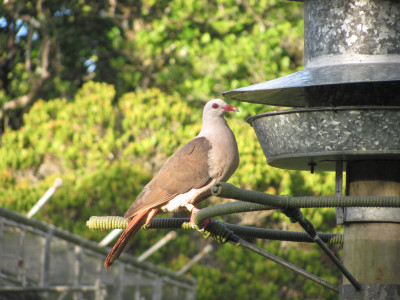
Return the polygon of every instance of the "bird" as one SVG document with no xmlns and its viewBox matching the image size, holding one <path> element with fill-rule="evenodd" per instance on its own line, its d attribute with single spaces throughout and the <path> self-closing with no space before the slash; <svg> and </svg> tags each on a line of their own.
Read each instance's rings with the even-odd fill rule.
<svg viewBox="0 0 400 300">
<path fill-rule="evenodd" d="M 193 225 L 193 217 L 198 210 L 195 205 L 211 196 L 211 188 L 215 183 L 227 181 L 239 166 L 239 154 L 235 136 L 224 117 L 225 113 L 229 111 L 238 112 L 238 108 L 228 104 L 223 99 L 214 99 L 207 102 L 203 110 L 202 127 L 199 134 L 173 154 L 153 178 L 142 190 L 124 215 L 129 221 L 128 225 L 115 244 L 105 260 L 104 267 L 109 269 L 125 248 L 130 240 L 143 225 L 150 225 L 151 221 L 158 213 L 175 211 L 185 208 L 191 212 L 191 221 Z"/>
</svg>

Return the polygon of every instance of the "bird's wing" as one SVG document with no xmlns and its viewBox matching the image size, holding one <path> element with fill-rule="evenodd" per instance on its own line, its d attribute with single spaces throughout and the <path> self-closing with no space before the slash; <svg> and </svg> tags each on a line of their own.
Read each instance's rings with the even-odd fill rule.
<svg viewBox="0 0 400 300">
<path fill-rule="evenodd" d="M 208 154 L 212 146 L 208 139 L 204 137 L 197 137 L 178 150 L 166 163 L 163 167 L 145 187 L 130 207 L 125 214 L 125 218 L 131 218 L 141 211 L 150 208 L 155 207 L 167 202 L 175 197 L 179 194 L 185 193 L 194 188 L 199 188 L 204 186 L 209 183 L 212 179 L 209 174 Z"/>
</svg>

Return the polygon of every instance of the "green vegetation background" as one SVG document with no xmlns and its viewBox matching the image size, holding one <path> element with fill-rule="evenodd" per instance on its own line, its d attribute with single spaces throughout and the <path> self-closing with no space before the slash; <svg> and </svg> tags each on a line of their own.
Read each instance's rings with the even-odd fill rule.
<svg viewBox="0 0 400 300">
<path fill-rule="evenodd" d="M 25 214 L 59 176 L 65 183 L 35 217 L 97 241 L 108 233 L 87 230 L 84 223 L 91 215 L 122 215 L 143 187 L 171 154 L 197 134 L 201 127 L 201 113 L 204 103 L 211 98 L 221 97 L 221 92 L 287 75 L 302 68 L 303 50 L 303 28 L 302 3 L 279 0 L 226 0 L 204 1 L 187 0 L 159 1 L 8 1 L 0 6 L 0 103 L 1 109 L 0 186 L 0 205 Z M 337 295 L 246 250 L 227 245 L 215 245 L 214 251 L 187 272 L 198 280 L 197 299 L 336 299 Z M 277 194 L 300 195 L 332 195 L 334 191 L 333 174 L 281 170 L 268 167 L 253 130 L 245 120 L 248 116 L 276 108 L 230 101 L 242 111 L 231 116 L 228 121 L 237 138 L 242 163 L 229 182 L 241 187 Z M 340 273 L 314 245 L 274 241 L 254 241 L 259 246 L 278 255 L 335 284 L 340 282 Z M 196 232 L 179 232 L 179 237 L 148 259 L 152 262 L 174 270 L 179 270 L 210 241 L 204 239 Z M 222 219 L 231 223 L 279 229 L 301 230 L 278 212 L 258 212 L 226 217 Z M 336 232 L 334 209 L 303 210 L 319 231 Z M 160 231 L 140 231 L 129 251 L 134 255 L 139 255 L 168 232 Z M 223 199 L 211 199 L 201 206 L 220 204 Z M 335 246 L 332 251 L 341 251 Z"/>
</svg>

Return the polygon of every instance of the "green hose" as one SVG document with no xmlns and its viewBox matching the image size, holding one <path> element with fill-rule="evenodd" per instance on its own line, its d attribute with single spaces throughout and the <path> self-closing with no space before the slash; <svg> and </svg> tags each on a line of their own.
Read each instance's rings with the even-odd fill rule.
<svg viewBox="0 0 400 300">
<path fill-rule="evenodd" d="M 266 229 L 255 227 L 234 225 L 232 224 L 226 223 L 225 226 L 236 234 L 242 237 L 247 237 L 265 239 L 286 241 L 299 242 L 305 242 L 312 243 L 314 242 L 312 238 L 310 238 L 308 234 L 304 232 L 290 231 L 282 230 Z M 326 243 L 331 244 L 343 244 L 343 234 L 324 233 L 318 232 L 318 236 Z"/>
<path fill-rule="evenodd" d="M 212 217 L 225 215 L 238 213 L 239 212 L 246 212 L 266 210 L 271 210 L 276 208 L 272 208 L 274 207 L 254 203 L 238 202 L 231 203 L 227 203 L 204 208 L 195 214 L 193 221 L 199 228 L 203 227 L 204 221 L 207 219 Z"/>
<path fill-rule="evenodd" d="M 378 196 L 312 196 L 294 197 L 277 195 L 273 195 L 255 191 L 238 188 L 231 184 L 221 182 L 214 185 L 211 190 L 213 195 L 218 197 L 229 198 L 273 207 L 278 209 L 293 208 L 305 208 L 328 207 L 400 207 L 400 197 Z"/>
</svg>

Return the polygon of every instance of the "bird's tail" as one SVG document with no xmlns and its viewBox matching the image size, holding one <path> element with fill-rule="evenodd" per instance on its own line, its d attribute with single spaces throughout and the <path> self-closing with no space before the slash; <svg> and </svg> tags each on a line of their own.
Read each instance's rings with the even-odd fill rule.
<svg viewBox="0 0 400 300">
<path fill-rule="evenodd" d="M 151 209 L 147 209 L 134 216 L 128 225 L 128 226 L 121 235 L 108 255 L 105 261 L 104 265 L 106 269 L 111 268 L 113 263 L 120 255 L 126 247 L 129 241 L 140 229 L 146 222 L 149 213 L 150 213 Z"/>
</svg>

